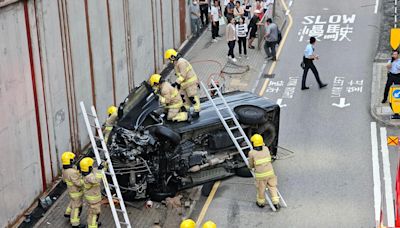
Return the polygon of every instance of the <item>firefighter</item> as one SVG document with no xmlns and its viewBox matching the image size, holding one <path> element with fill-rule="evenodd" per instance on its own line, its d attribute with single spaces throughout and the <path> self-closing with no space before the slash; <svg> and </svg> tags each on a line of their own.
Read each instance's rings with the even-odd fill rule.
<svg viewBox="0 0 400 228">
<path fill-rule="evenodd" d="M 182 112 L 181 109 L 183 105 L 182 97 L 180 95 L 178 90 L 174 87 L 172 87 L 170 83 L 161 78 L 161 75 L 157 74 L 154 74 L 150 77 L 149 82 L 152 87 L 157 95 L 156 97 L 164 107 L 167 112 L 167 120 L 177 121 L 178 122 L 187 120 L 188 116 L 187 112 Z"/>
<path fill-rule="evenodd" d="M 180 225 L 180 228 L 194 228 L 196 227 L 196 223 L 191 219 L 186 219 L 182 221 Z"/>
<path fill-rule="evenodd" d="M 117 107 L 112 105 L 113 106 L 109 106 L 107 110 L 108 116 L 108 117 L 105 123 L 105 127 L 103 131 L 105 141 L 107 144 L 108 138 L 118 118 L 118 111 Z"/>
<path fill-rule="evenodd" d="M 217 228 L 216 224 L 212 221 L 210 220 L 206 222 L 205 222 L 202 227 L 203 228 Z"/>
<path fill-rule="evenodd" d="M 70 219 L 70 224 L 71 222 L 72 227 L 80 227 L 80 215 L 82 207 L 82 198 L 83 194 L 82 189 L 84 183 L 82 177 L 77 168 L 73 165 L 75 158 L 75 154 L 68 151 L 63 153 L 61 158 L 63 167 L 62 174 L 63 181 L 67 184 L 67 188 L 68 194 L 70 198 L 70 201 L 66 210 L 64 216 Z"/>
<path fill-rule="evenodd" d="M 250 151 L 248 160 L 250 169 L 254 169 L 256 181 L 257 195 L 257 199 L 256 204 L 261 208 L 265 206 L 265 190 L 267 186 L 269 190 L 271 197 L 272 202 L 277 210 L 281 209 L 280 208 L 279 201 L 279 197 L 277 193 L 277 177 L 274 172 L 273 167 L 271 163 L 271 157 L 269 149 L 264 144 L 262 136 L 259 134 L 255 134 L 251 137 L 251 141 L 253 144 L 253 150 Z"/>
<path fill-rule="evenodd" d="M 194 109 L 193 117 L 198 117 L 200 112 L 199 85 L 199 81 L 190 63 L 186 59 L 182 58 L 180 54 L 173 49 L 169 49 L 164 53 L 164 58 L 170 60 L 170 62 L 174 64 L 175 73 L 177 77 L 176 81 L 173 85 L 179 89 L 183 95 L 184 99 L 184 106 L 188 112 L 192 104 Z"/>
<path fill-rule="evenodd" d="M 94 160 L 88 157 L 84 157 L 79 164 L 83 177 L 84 187 L 84 197 L 88 205 L 88 211 L 87 222 L 88 228 L 96 228 L 102 224 L 98 222 L 101 210 L 101 202 L 102 198 L 101 193 L 101 183 L 103 176 L 101 170 L 105 167 L 101 163 L 98 168 L 93 168 Z"/>
</svg>

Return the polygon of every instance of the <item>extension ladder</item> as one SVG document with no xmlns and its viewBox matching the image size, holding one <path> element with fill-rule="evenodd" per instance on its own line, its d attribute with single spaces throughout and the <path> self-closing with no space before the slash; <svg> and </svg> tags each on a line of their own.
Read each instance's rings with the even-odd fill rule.
<svg viewBox="0 0 400 228">
<path fill-rule="evenodd" d="M 109 203 L 116 227 L 121 228 L 121 224 L 128 228 L 131 228 L 131 226 L 128 215 L 117 180 L 112 164 L 108 150 L 104 139 L 103 134 L 97 115 L 95 108 L 92 105 L 91 110 L 92 114 L 87 113 L 83 102 L 81 100 L 80 105 L 85 122 L 89 136 L 96 159 L 98 165 L 102 164 L 100 156 L 99 151 L 103 152 L 108 166 L 108 171 L 102 170 L 103 176 L 103 180 L 104 188 L 106 192 Z M 95 139 L 100 140 L 102 148 L 98 148 Z M 114 189 L 116 193 L 117 197 L 113 196 L 111 193 L 110 187 Z M 94 136 L 92 131 L 92 127 L 96 129 L 98 136 Z M 110 176 L 112 181 L 109 184 L 105 175 Z M 118 200 L 120 208 L 116 208 L 116 203 L 115 205 L 114 200 Z M 94 125 L 89 121 L 89 117 L 94 120 Z M 123 220 L 120 218 L 118 213 L 121 213 L 123 216 Z"/>
<path fill-rule="evenodd" d="M 203 89 L 207 97 L 210 101 L 215 109 L 218 116 L 229 135 L 235 146 L 239 152 L 246 165 L 248 166 L 248 160 L 243 151 L 247 149 L 251 150 L 253 149 L 252 145 L 230 107 L 228 105 L 219 88 L 216 84 L 212 78 L 211 80 L 211 88 L 209 89 L 201 82 L 200 82 Z M 277 211 L 271 200 L 268 194 L 268 190 L 265 193 L 265 198 L 267 199 L 268 203 L 273 211 Z M 277 192 L 283 207 L 288 207 L 285 201 L 277 189 Z M 219 108 L 214 100 L 219 98 L 222 102 L 223 106 Z M 221 113 L 222 110 L 227 110 L 229 114 L 229 117 L 224 117 Z M 237 130 L 240 132 L 240 136 L 236 137 L 233 133 L 233 130 Z M 233 121 L 234 126 L 229 126 L 227 121 Z M 214 99 L 210 94 L 210 92 L 215 92 L 216 96 Z M 245 145 L 243 146 L 240 145 L 240 141 L 245 142 Z M 255 176 L 253 172 L 251 172 L 254 178 Z"/>
</svg>

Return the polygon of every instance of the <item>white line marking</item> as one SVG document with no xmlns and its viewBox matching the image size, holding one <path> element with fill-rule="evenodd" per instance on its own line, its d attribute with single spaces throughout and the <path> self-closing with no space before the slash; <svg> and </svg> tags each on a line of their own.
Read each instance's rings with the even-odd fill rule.
<svg viewBox="0 0 400 228">
<path fill-rule="evenodd" d="M 254 93 L 257 86 L 260 80 L 260 79 L 264 72 L 266 66 L 265 62 L 262 67 L 259 75 L 258 76 L 256 83 L 255 82 L 254 86 L 252 90 L 252 93 Z"/>
<path fill-rule="evenodd" d="M 378 11 L 379 1 L 379 0 L 376 0 L 374 12 L 376 15 Z"/>
<path fill-rule="evenodd" d="M 386 216 L 388 221 L 387 226 L 388 227 L 393 227 L 395 226 L 394 221 L 394 213 L 392 185 L 389 156 L 389 152 L 387 144 L 387 132 L 385 127 L 381 127 L 380 129 L 381 141 L 381 146 L 382 158 L 383 168 L 385 187 L 385 192 L 386 204 L 387 214 Z"/>
<path fill-rule="evenodd" d="M 290 11 L 291 10 L 287 10 L 286 13 L 286 15 L 289 15 Z"/>
<path fill-rule="evenodd" d="M 373 185 L 374 193 L 374 198 L 375 218 L 375 222 L 378 226 L 380 220 L 380 216 L 381 200 L 381 187 L 380 174 L 379 161 L 378 144 L 376 122 L 371 122 L 371 134 L 372 156 L 373 179 L 374 187 Z"/>
<path fill-rule="evenodd" d="M 277 102 L 276 102 L 280 107 L 280 108 L 288 106 L 286 104 L 282 104 L 283 99 L 281 98 L 277 99 Z"/>
<path fill-rule="evenodd" d="M 293 0 L 291 0 L 288 5 L 288 9 L 289 8 L 292 6 L 293 2 Z"/>
</svg>

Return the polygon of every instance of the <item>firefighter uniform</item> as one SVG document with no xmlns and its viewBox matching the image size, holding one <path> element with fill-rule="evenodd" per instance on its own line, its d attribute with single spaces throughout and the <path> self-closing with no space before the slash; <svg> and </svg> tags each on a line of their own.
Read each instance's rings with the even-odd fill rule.
<svg viewBox="0 0 400 228">
<path fill-rule="evenodd" d="M 117 121 L 118 117 L 118 111 L 117 107 L 113 106 L 110 106 L 107 111 L 108 113 L 108 117 L 105 123 L 105 127 L 103 131 L 104 138 L 106 143 L 107 143 L 108 139 L 109 136 L 113 128 L 113 127 Z"/>
<path fill-rule="evenodd" d="M 94 160 L 91 158 L 85 157 L 87 158 L 82 159 L 80 163 L 80 168 L 83 175 L 84 189 L 84 198 L 88 205 L 88 209 L 87 224 L 88 228 L 96 228 L 100 225 L 98 222 L 101 210 L 101 202 L 102 198 L 101 193 L 101 183 L 103 175 L 100 169 L 102 169 L 102 165 L 97 169 L 93 169 Z"/>
<path fill-rule="evenodd" d="M 199 87 L 199 81 L 197 76 L 192 66 L 186 59 L 179 57 L 178 53 L 173 49 L 168 49 L 165 53 L 165 58 L 170 60 L 174 64 L 174 68 L 176 76 L 177 76 L 176 83 L 182 94 L 184 99 L 184 106 L 188 111 L 190 107 L 193 103 L 194 112 L 198 115 L 200 111 Z"/>
<path fill-rule="evenodd" d="M 278 210 L 280 208 L 279 201 L 279 197 L 277 193 L 277 176 L 275 175 L 273 167 L 271 163 L 271 157 L 269 149 L 264 145 L 263 139 L 261 135 L 256 134 L 251 137 L 253 144 L 254 149 L 249 152 L 249 159 L 248 157 L 249 164 L 249 168 L 254 170 L 256 180 L 257 196 L 257 204 L 260 208 L 265 206 L 265 190 L 267 186 L 269 190 L 271 197 L 272 202 Z"/>
<path fill-rule="evenodd" d="M 63 167 L 62 174 L 63 181 L 67 184 L 67 188 L 68 194 L 70 198 L 70 201 L 66 210 L 64 216 L 70 218 L 70 222 L 73 227 L 80 227 L 80 215 L 82 207 L 82 198 L 83 194 L 82 189 L 84 183 L 81 175 L 77 169 L 73 165 L 75 154 L 71 152 L 64 152 L 62 155 L 62 163 Z"/>
<path fill-rule="evenodd" d="M 186 121 L 188 118 L 187 112 L 180 112 L 183 105 L 182 97 L 180 96 L 179 91 L 168 82 L 161 79 L 161 75 L 157 74 L 153 74 L 149 79 L 150 84 L 157 92 L 158 97 L 160 102 L 167 111 L 167 119 L 174 121 Z"/>
</svg>

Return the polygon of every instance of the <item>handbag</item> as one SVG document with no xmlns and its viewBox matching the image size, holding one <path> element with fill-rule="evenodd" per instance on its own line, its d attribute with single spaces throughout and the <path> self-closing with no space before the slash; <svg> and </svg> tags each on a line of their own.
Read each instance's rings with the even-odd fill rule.
<svg viewBox="0 0 400 228">
<path fill-rule="evenodd" d="M 305 64 L 303 60 L 300 64 L 300 66 L 304 71 L 305 67 Z"/>
<path fill-rule="evenodd" d="M 224 17 L 220 17 L 219 19 L 219 23 L 220 27 L 221 25 L 225 25 L 225 18 Z"/>
</svg>

